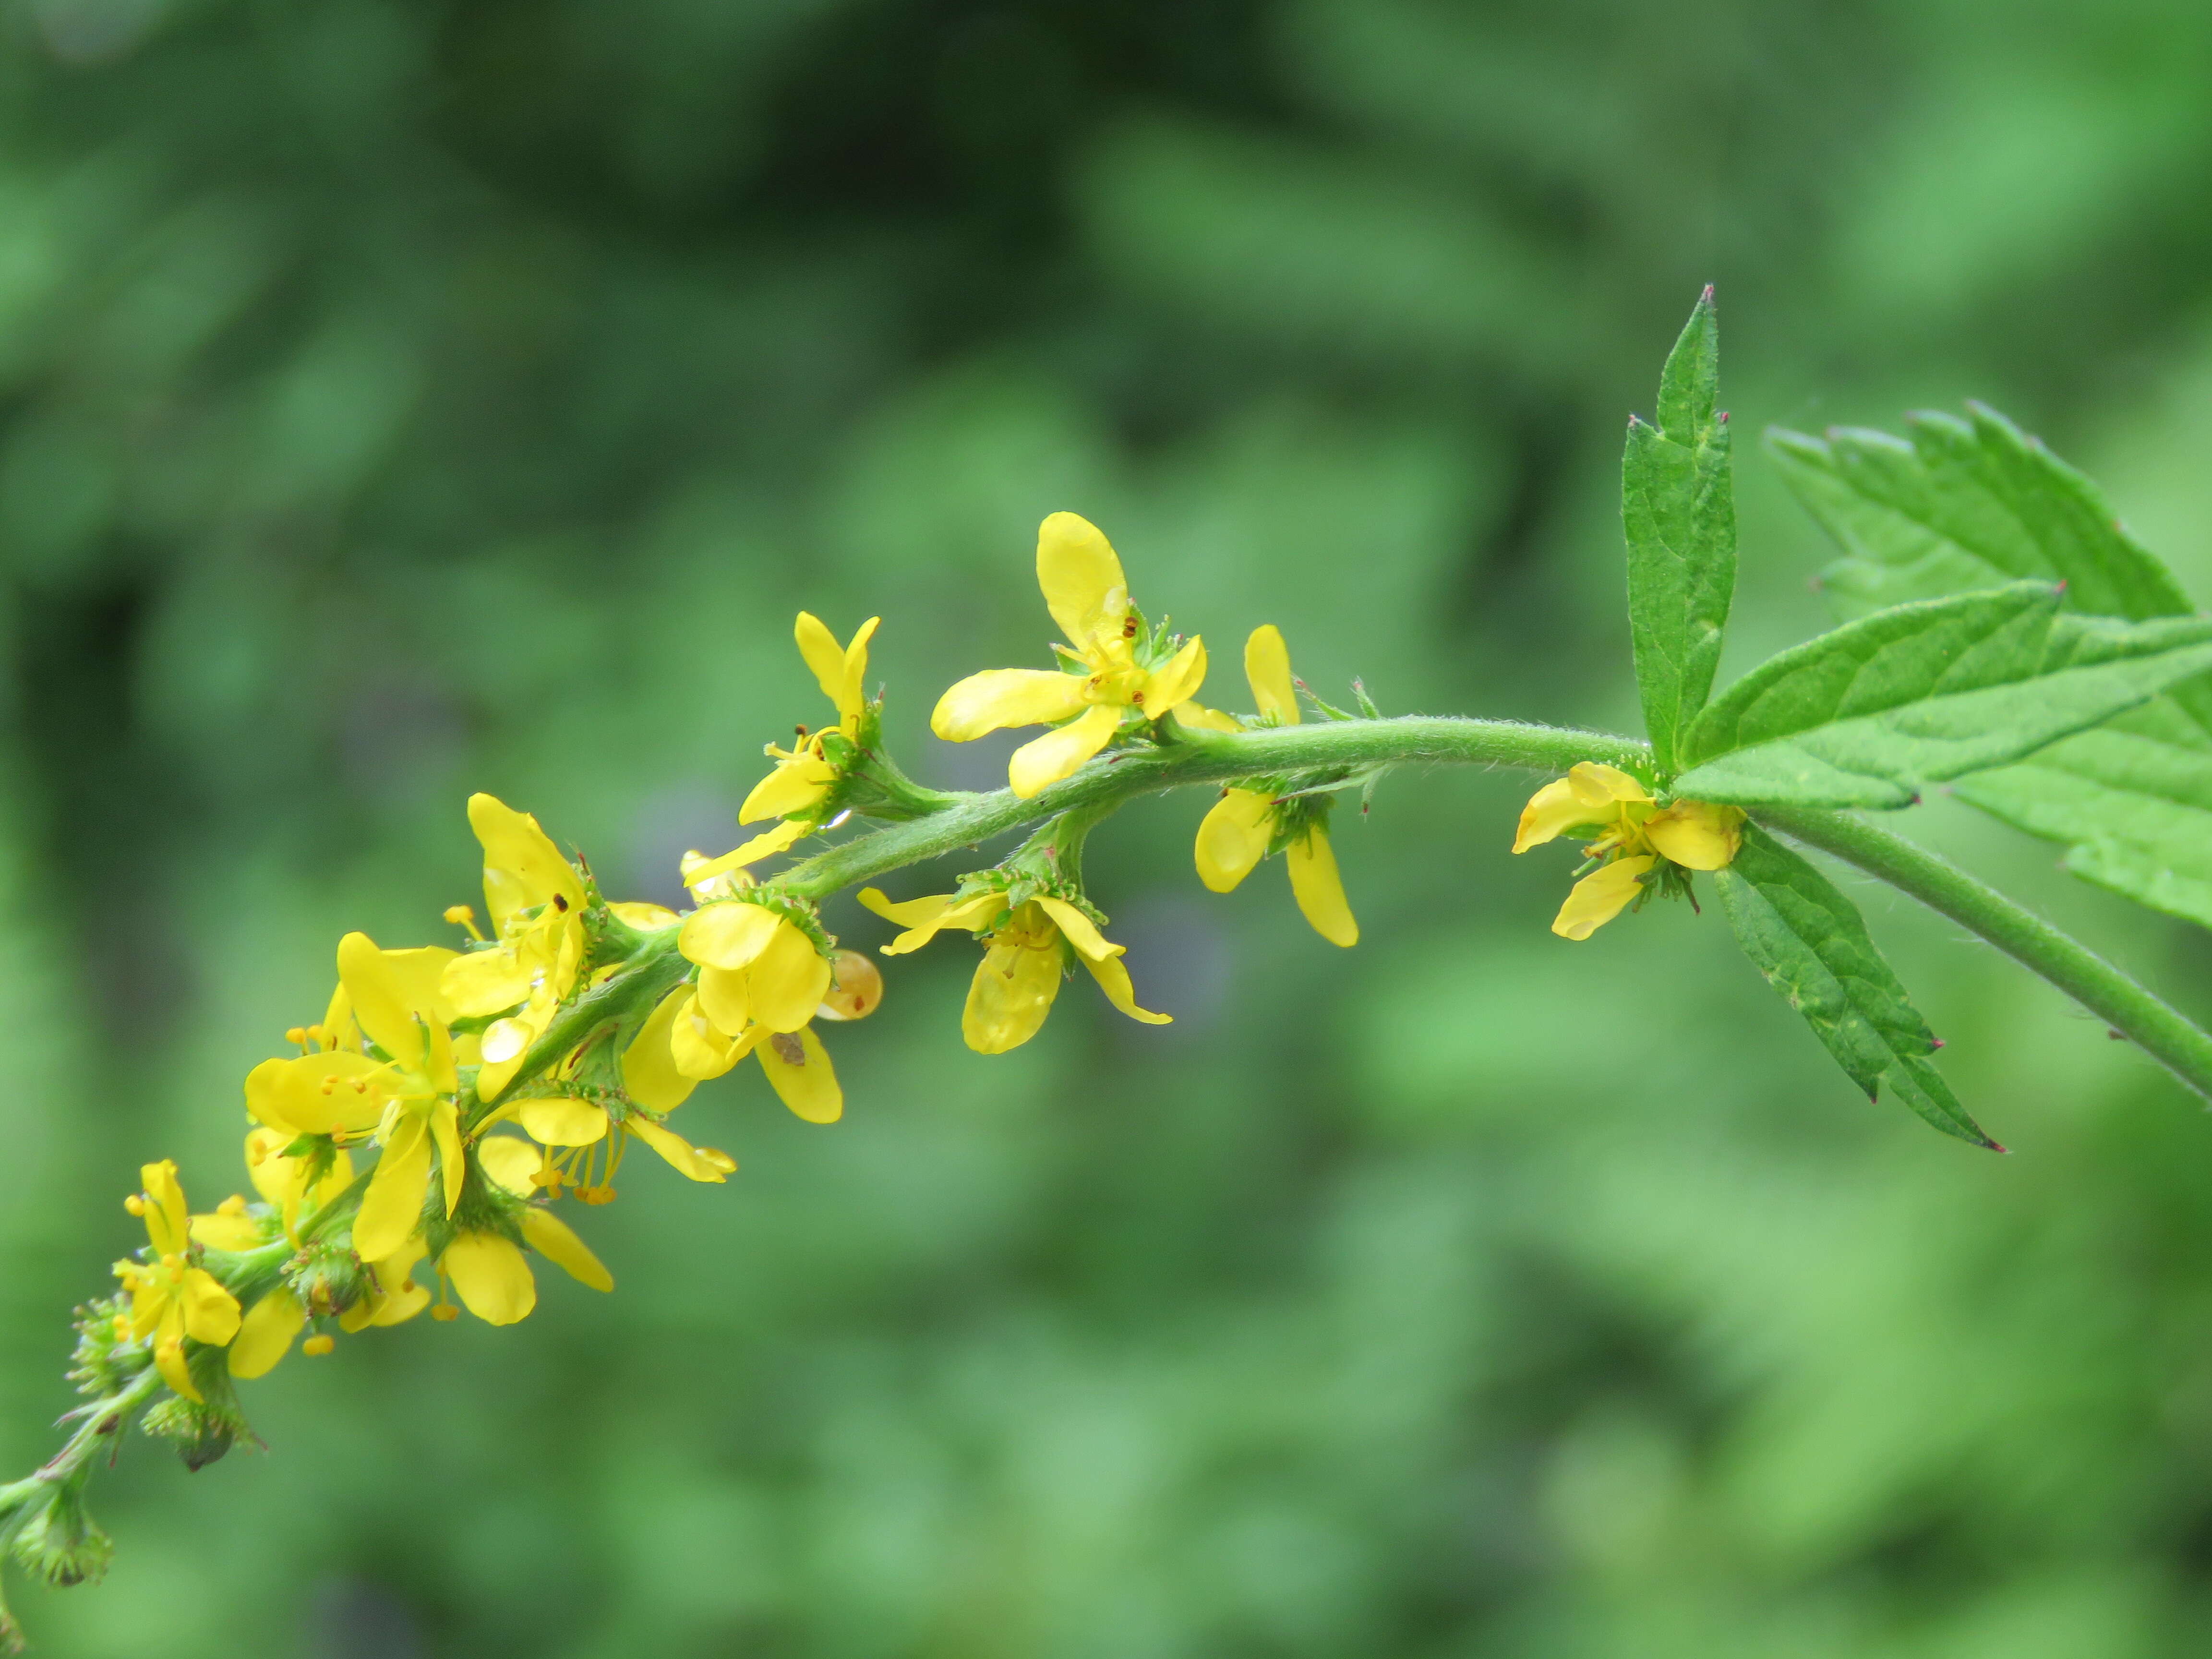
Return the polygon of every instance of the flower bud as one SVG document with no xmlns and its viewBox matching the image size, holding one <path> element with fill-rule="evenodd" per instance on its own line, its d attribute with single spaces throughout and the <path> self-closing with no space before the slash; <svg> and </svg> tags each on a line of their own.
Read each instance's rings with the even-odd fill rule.
<svg viewBox="0 0 2212 1659">
<path fill-rule="evenodd" d="M 111 1540 L 91 1521 L 75 1484 L 64 1484 L 53 1491 L 45 1507 L 32 1516 L 17 1534 L 13 1543 L 14 1554 L 23 1565 L 55 1588 L 68 1587 L 98 1579 L 106 1571 L 113 1553 Z"/>
<path fill-rule="evenodd" d="M 838 949 L 832 955 L 833 983 L 817 1010 L 817 1018 L 840 1022 L 860 1019 L 873 1012 L 884 996 L 884 981 L 879 969 L 870 957 L 852 950 Z"/>
</svg>

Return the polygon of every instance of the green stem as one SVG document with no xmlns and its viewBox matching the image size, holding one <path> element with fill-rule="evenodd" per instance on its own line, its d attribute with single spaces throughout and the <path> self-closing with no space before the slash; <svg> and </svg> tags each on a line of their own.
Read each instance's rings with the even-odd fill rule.
<svg viewBox="0 0 2212 1659">
<path fill-rule="evenodd" d="M 2079 1002 L 2118 1034 L 2132 1040 L 2198 1093 L 2212 1098 L 2212 1036 L 2111 963 L 2040 918 L 1935 854 L 1850 813 L 1763 808 L 1755 815 L 1770 827 L 1846 861 L 1963 925 Z"/>
<path fill-rule="evenodd" d="M 88 1411 L 71 1437 L 47 1463 L 30 1475 L 0 1487 L 0 1517 L 25 1508 L 37 1495 L 70 1479 L 96 1449 L 111 1445 L 129 1414 L 147 1400 L 162 1382 L 157 1370 L 150 1364 L 117 1392 L 103 1398 Z"/>
<path fill-rule="evenodd" d="M 778 878 L 779 887 L 817 901 L 859 881 L 971 846 L 1019 827 L 1069 812 L 1104 812 L 1136 796 L 1176 787 L 1329 769 L 1351 769 L 1423 763 L 1460 763 L 1562 772 L 1580 761 L 1596 761 L 1638 770 L 1649 768 L 1649 749 L 1634 740 L 1591 732 L 1498 721 L 1419 716 L 1382 720 L 1332 721 L 1228 734 L 1176 729 L 1172 740 L 1154 750 L 1117 750 L 1026 800 L 1009 790 L 952 798 L 956 804 L 918 819 L 874 831 L 820 854 Z"/>
</svg>

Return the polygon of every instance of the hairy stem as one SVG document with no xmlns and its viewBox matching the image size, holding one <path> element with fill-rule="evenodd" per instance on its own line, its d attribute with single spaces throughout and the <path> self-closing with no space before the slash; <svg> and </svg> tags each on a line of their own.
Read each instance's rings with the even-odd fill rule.
<svg viewBox="0 0 2212 1659">
<path fill-rule="evenodd" d="M 1762 809 L 1755 815 L 1771 828 L 1844 860 L 1961 924 L 2057 988 L 2151 1054 L 2197 1093 L 2212 1098 L 2212 1036 L 2113 965 L 2033 913 L 1938 856 L 1854 815 L 1832 811 Z"/>
</svg>

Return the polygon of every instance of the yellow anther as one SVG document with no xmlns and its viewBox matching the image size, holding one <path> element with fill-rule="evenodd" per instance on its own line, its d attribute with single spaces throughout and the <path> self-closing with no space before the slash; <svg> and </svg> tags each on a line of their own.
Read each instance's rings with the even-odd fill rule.
<svg viewBox="0 0 2212 1659">
<path fill-rule="evenodd" d="M 127 1317 L 118 1314 L 112 1321 L 115 1340 L 121 1341 L 129 1340 L 131 1334 L 131 1322 Z"/>
<path fill-rule="evenodd" d="M 459 1316 L 459 1309 L 451 1304 L 441 1303 L 430 1309 L 432 1317 L 442 1322 L 453 1321 Z"/>
<path fill-rule="evenodd" d="M 146 1200 L 143 1194 L 133 1194 L 125 1198 L 124 1206 L 128 1213 L 135 1217 L 143 1217 L 146 1211 Z"/>
<path fill-rule="evenodd" d="M 287 1030 L 284 1035 L 284 1041 L 298 1046 L 306 1047 L 311 1040 L 307 1028 L 295 1026 Z"/>
<path fill-rule="evenodd" d="M 465 903 L 449 906 L 443 913 L 443 920 L 450 924 L 464 927 L 473 939 L 480 941 L 485 939 L 477 923 L 472 908 Z"/>
<path fill-rule="evenodd" d="M 301 1352 L 307 1356 L 319 1356 L 327 1354 L 333 1351 L 335 1345 L 334 1339 L 327 1334 L 319 1333 L 307 1338 L 301 1345 Z"/>
</svg>

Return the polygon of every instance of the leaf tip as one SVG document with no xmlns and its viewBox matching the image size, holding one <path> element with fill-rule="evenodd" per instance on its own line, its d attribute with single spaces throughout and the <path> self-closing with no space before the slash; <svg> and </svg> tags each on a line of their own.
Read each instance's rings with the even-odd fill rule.
<svg viewBox="0 0 2212 1659">
<path fill-rule="evenodd" d="M 1945 1040 L 1931 1036 L 1929 1039 L 1930 1046 L 1929 1052 L 1940 1051 L 1947 1046 Z"/>
<path fill-rule="evenodd" d="M 1714 283 L 1709 283 L 1704 286 L 1698 303 L 1702 306 L 1710 307 L 1714 306 L 1716 291 Z"/>
</svg>

